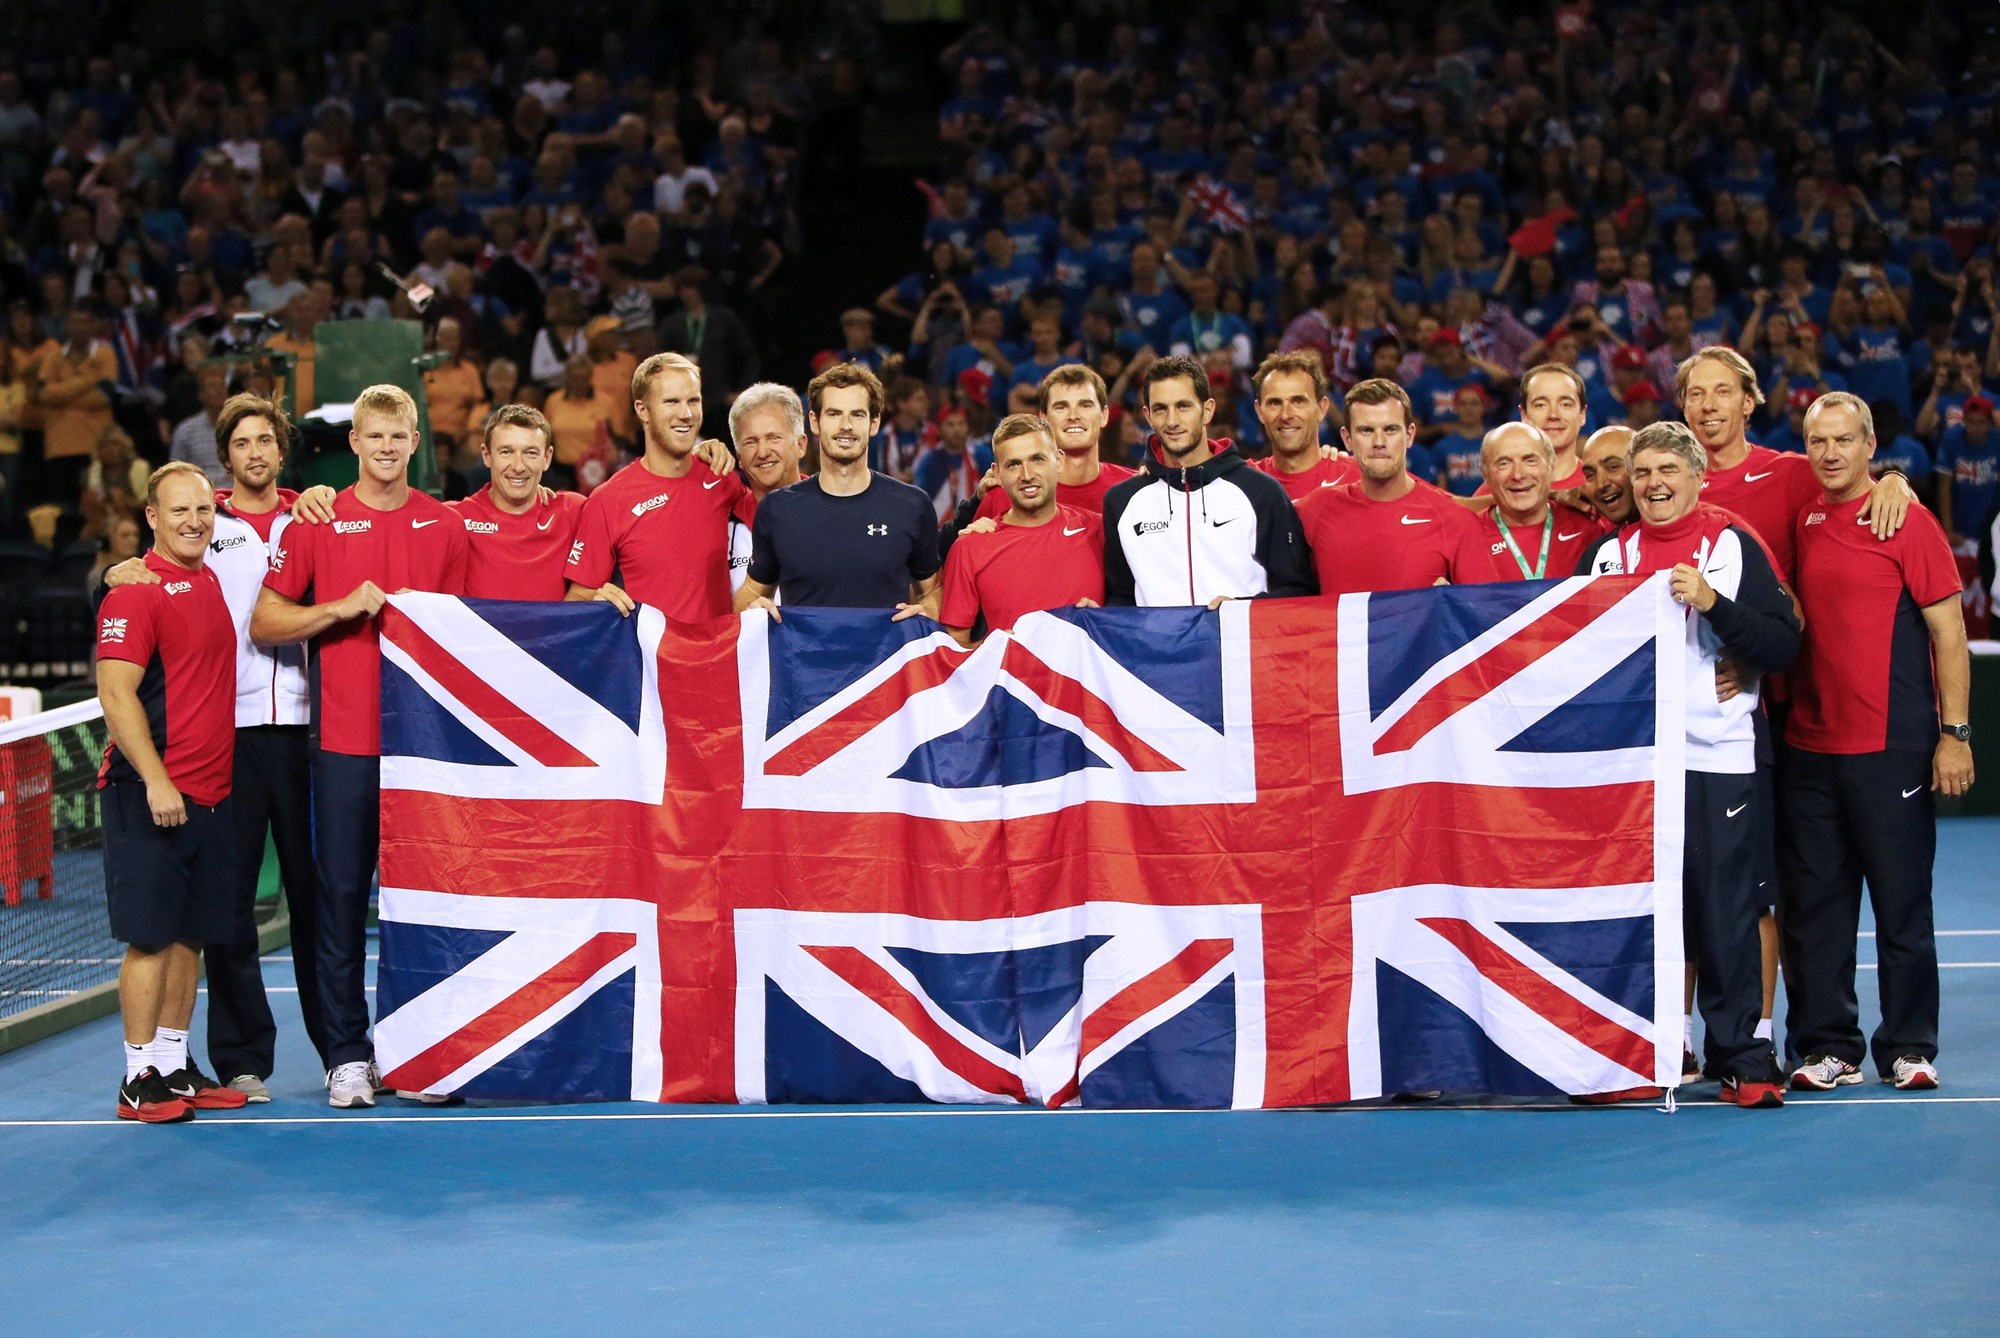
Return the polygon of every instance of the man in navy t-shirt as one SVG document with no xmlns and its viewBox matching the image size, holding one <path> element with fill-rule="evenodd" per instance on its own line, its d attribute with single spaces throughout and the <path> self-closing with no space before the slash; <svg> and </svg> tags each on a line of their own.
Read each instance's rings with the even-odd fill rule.
<svg viewBox="0 0 2000 1338">
<path fill-rule="evenodd" d="M 748 573 L 734 600 L 737 610 L 760 606 L 779 616 L 771 595 L 780 593 L 784 607 L 894 608 L 898 619 L 933 610 L 939 567 L 936 515 L 930 497 L 921 490 L 868 469 L 868 443 L 878 428 L 883 405 L 882 384 L 869 370 L 850 364 L 836 364 L 816 376 L 808 385 L 811 426 L 818 439 L 821 468 L 817 475 L 764 497 L 752 523 L 752 552 Z"/>
</svg>

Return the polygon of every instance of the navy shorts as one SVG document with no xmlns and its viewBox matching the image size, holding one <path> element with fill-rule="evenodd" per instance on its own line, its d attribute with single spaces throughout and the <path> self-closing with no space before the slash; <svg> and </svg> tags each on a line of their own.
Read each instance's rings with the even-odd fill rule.
<svg viewBox="0 0 2000 1338">
<path fill-rule="evenodd" d="M 113 781 L 100 791 L 107 902 L 112 936 L 119 941 L 155 950 L 176 941 L 198 944 L 229 941 L 234 933 L 234 906 L 237 859 L 232 800 L 206 807 L 185 799 L 187 823 L 167 829 L 154 824 L 143 782 Z"/>
</svg>

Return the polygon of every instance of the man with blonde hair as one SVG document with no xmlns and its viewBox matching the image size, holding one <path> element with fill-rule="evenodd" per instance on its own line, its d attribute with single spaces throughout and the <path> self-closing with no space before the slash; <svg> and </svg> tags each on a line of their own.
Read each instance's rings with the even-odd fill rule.
<svg viewBox="0 0 2000 1338">
<path fill-rule="evenodd" d="M 700 458 L 703 401 L 700 369 L 683 354 L 653 354 L 633 371 L 631 393 L 644 440 L 643 455 L 596 489 L 585 502 L 565 571 L 569 600 L 603 600 L 629 614 L 637 603 L 649 604 L 676 621 L 703 621 L 727 615 L 731 609 L 728 523 L 733 514 L 747 520 L 752 510 L 751 492 L 739 476 Z M 622 586 L 612 581 L 614 570 L 624 580 Z"/>
<path fill-rule="evenodd" d="M 312 952 L 318 972 L 330 1105 L 341 1108 L 372 1107 L 377 1088 L 365 984 L 366 915 L 379 851 L 380 719 L 381 658 L 377 617 L 389 592 L 409 589 L 462 595 L 468 559 L 467 535 L 455 511 L 409 486 L 408 467 L 418 445 L 416 403 L 400 386 L 367 387 L 354 401 L 350 443 L 360 463 L 358 482 L 335 495 L 332 524 L 289 526 L 278 540 L 251 622 L 251 636 L 267 646 L 310 642 L 315 667 L 310 750 L 319 919 L 313 944 L 295 944 L 295 952 Z"/>
</svg>

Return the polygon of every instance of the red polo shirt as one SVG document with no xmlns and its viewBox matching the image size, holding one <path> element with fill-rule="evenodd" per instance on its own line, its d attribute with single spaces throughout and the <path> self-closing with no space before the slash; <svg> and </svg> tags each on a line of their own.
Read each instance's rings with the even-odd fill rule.
<svg viewBox="0 0 2000 1338">
<path fill-rule="evenodd" d="M 461 517 L 469 545 L 464 594 L 475 598 L 548 601 L 564 599 L 568 584 L 564 571 L 586 500 L 581 494 L 563 491 L 517 515 L 504 510 L 493 500 L 490 484 L 450 506 Z"/>
<path fill-rule="evenodd" d="M 626 593 L 635 601 L 651 605 L 675 621 L 703 621 L 729 615 L 732 606 L 728 522 L 733 514 L 748 524 L 755 511 L 755 498 L 738 474 L 719 476 L 698 461 L 680 478 L 667 478 L 651 472 L 642 459 L 620 470 L 591 494 L 584 506 L 565 572 L 566 580 L 594 589 L 607 583 L 616 569 Z"/>
<path fill-rule="evenodd" d="M 982 611 L 991 631 L 1007 630 L 1026 613 L 1073 605 L 1085 597 L 1101 605 L 1104 597 L 1103 538 L 1100 516 L 1059 504 L 1054 518 L 1041 526 L 1018 526 L 1002 522 L 995 531 L 963 535 L 952 547 L 944 567 L 939 621 L 949 627 L 971 628 Z"/>
<path fill-rule="evenodd" d="M 1703 477 L 1701 500 L 1732 512 L 1752 530 L 1774 557 L 1781 578 L 1790 584 L 1795 570 L 1795 526 L 1803 512 L 1819 500 L 1820 490 L 1805 456 L 1752 445 L 1745 459 L 1727 470 L 1711 465 Z"/>
<path fill-rule="evenodd" d="M 1323 595 L 1417 588 L 1436 584 L 1441 577 L 1454 584 L 1482 581 L 1492 568 L 1475 519 L 1469 510 L 1443 490 L 1417 480 L 1409 492 L 1395 501 L 1375 502 L 1366 497 L 1358 482 L 1318 491 L 1298 508 Z"/>
<path fill-rule="evenodd" d="M 208 807 L 218 803 L 231 793 L 233 769 L 236 634 L 218 579 L 206 566 L 194 572 L 150 550 L 143 560 L 161 583 L 113 587 L 100 605 L 97 642 L 98 659 L 120 660 L 143 667 L 138 697 L 147 718 L 151 740 L 173 784 L 189 800 Z M 113 780 L 141 780 L 138 772 L 114 744 L 107 747 L 98 778 L 98 789 Z"/>
<path fill-rule="evenodd" d="M 1797 556 L 1796 593 L 1803 609 L 1805 628 L 1799 656 L 1791 675 L 1792 710 L 1786 726 L 1787 743 L 1817 753 L 1852 754 L 1891 750 L 1932 751 L 1938 739 L 1938 711 L 1929 632 L 1920 610 L 1961 592 L 1957 567 L 1939 522 L 1926 508 L 1912 505 L 1905 525 L 1889 540 L 1878 540 L 1858 516 L 1867 494 L 1836 506 L 1821 500 L 1801 515 L 1793 537 Z"/>
<path fill-rule="evenodd" d="M 1297 473 L 1287 473 L 1280 470 L 1275 456 L 1250 461 L 1252 468 L 1278 479 L 1295 506 L 1322 488 L 1336 487 L 1359 479 L 1359 469 L 1350 455 L 1340 454 L 1331 458 L 1317 457 L 1308 469 Z"/>
<path fill-rule="evenodd" d="M 366 580 L 388 594 L 407 589 L 462 595 L 468 558 L 466 535 L 458 514 L 439 501 L 413 489 L 402 507 L 384 512 L 359 501 L 351 487 L 336 495 L 332 524 L 289 524 L 281 536 L 264 585 L 295 601 L 320 603 L 340 600 Z M 378 619 L 370 618 L 341 621 L 313 639 L 313 725 L 320 747 L 329 752 L 372 757 L 380 752 L 380 656 Z"/>
<path fill-rule="evenodd" d="M 1117 483 L 1134 476 L 1136 470 L 1110 463 L 1101 463 L 1097 477 L 1090 483 L 1079 485 L 1057 485 L 1057 504 L 1102 517 L 1105 493 Z M 1003 488 L 997 487 L 989 490 L 981 501 L 974 518 L 991 517 L 997 520 L 1011 509 L 1011 502 Z"/>
<path fill-rule="evenodd" d="M 1578 564 L 1594 542 L 1612 528 L 1600 518 L 1586 515 L 1551 503 L 1552 524 L 1547 530 L 1548 556 L 1539 579 L 1562 579 L 1575 574 Z M 1474 579 L 1497 582 L 1538 579 L 1530 574 L 1542 552 L 1544 524 L 1508 527 L 1521 558 L 1530 566 L 1526 574 L 1500 535 L 1500 513 L 1497 506 L 1476 520 L 1478 538 L 1487 547 L 1491 571 Z"/>
</svg>

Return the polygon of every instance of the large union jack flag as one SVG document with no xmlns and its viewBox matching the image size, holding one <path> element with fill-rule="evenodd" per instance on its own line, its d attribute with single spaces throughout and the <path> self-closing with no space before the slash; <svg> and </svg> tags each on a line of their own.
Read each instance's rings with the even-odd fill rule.
<svg viewBox="0 0 2000 1338">
<path fill-rule="evenodd" d="M 395 1086 L 494 1098 L 784 1102 L 1008 1102 L 1118 1106 L 1296 1106 L 1422 1089 L 1532 1095 L 1675 1082 L 1679 1068 L 1682 620 L 1660 581 L 1601 578 L 1227 605 L 1221 610 L 1070 610 L 1034 615 L 967 652 L 930 624 L 853 611 L 798 610 L 690 626 L 590 605 L 535 605 L 398 595 L 384 617 L 382 947 L 378 1056 Z"/>
</svg>

